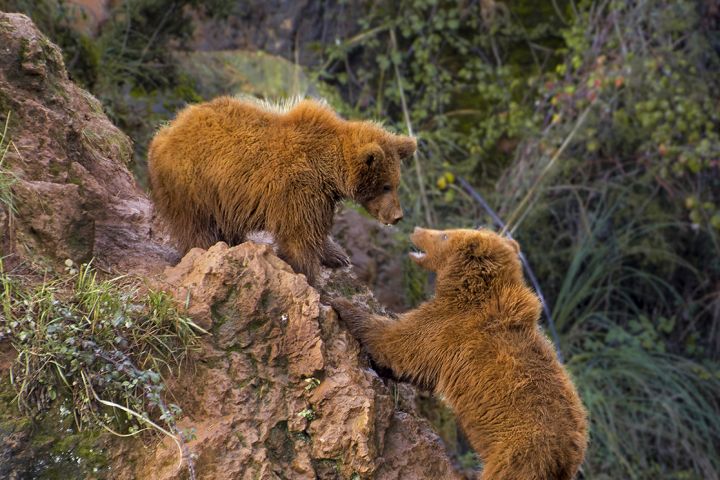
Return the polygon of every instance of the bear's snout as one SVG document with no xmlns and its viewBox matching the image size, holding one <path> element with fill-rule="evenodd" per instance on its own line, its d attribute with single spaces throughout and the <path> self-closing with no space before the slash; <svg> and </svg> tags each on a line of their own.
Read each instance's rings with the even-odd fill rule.
<svg viewBox="0 0 720 480">
<path fill-rule="evenodd" d="M 432 234 L 432 231 L 427 229 L 416 226 L 413 232 L 410 236 L 410 240 L 416 247 L 424 250 L 428 245 L 428 234 Z"/>
<path fill-rule="evenodd" d="M 364 204 L 367 211 L 385 225 L 396 225 L 403 217 L 403 211 L 396 194 L 391 193 L 387 193 L 374 198 Z"/>
<path fill-rule="evenodd" d="M 393 214 L 393 218 L 391 222 L 391 224 L 395 225 L 396 224 L 400 221 L 401 221 L 403 217 L 403 213 L 402 210 L 398 210 Z"/>
</svg>

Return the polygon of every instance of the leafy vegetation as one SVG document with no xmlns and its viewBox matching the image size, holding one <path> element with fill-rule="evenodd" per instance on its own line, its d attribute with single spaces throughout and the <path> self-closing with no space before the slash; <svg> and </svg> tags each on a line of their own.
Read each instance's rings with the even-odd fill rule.
<svg viewBox="0 0 720 480">
<path fill-rule="evenodd" d="M 10 115 L 8 115 L 4 126 L 0 132 L 0 207 L 11 212 L 13 211 L 12 193 L 11 189 L 12 185 L 15 181 L 15 179 L 11 172 L 10 172 L 4 168 L 4 163 L 7 153 L 13 146 L 8 134 L 8 130 Z"/>
<path fill-rule="evenodd" d="M 374 2 L 364 22 L 364 33 L 327 48 L 325 69 L 318 76 L 339 88 L 352 110 L 376 117 L 395 119 L 398 130 L 412 128 L 419 138 L 421 175 L 408 164 L 404 193 L 412 222 L 449 226 L 489 223 L 487 215 L 455 180 L 462 175 L 486 196 L 520 242 L 541 283 L 561 339 L 561 347 L 589 410 L 592 424 L 591 445 L 584 471 L 588 478 L 714 478 L 720 475 L 720 385 L 718 317 L 720 163 L 718 17 L 708 17 L 709 3 L 697 1 L 624 2 L 606 1 L 554 2 L 453 2 L 410 0 L 399 2 Z"/>
<path fill-rule="evenodd" d="M 175 424 L 182 412 L 177 405 L 166 402 L 164 377 L 178 371 L 191 351 L 198 345 L 198 334 L 203 331 L 178 310 L 167 294 L 153 291 L 144 292 L 136 282 L 121 277 L 101 281 L 90 265 L 78 266 L 68 259 L 66 275 L 41 281 L 24 281 L 22 276 L 5 273 L 0 260 L 0 339 L 8 339 L 19 353 L 11 371 L 11 381 L 17 393 L 16 399 L 20 411 L 31 416 L 54 414 L 63 419 L 72 417 L 75 431 L 101 428 L 120 435 L 134 435 L 145 430 L 154 429 L 173 437 L 180 447 L 185 433 L 178 431 Z"/>
<path fill-rule="evenodd" d="M 561 22 L 553 14 L 552 4 L 523 1 L 521 7 L 510 9 L 504 3 L 488 1 L 462 3 L 417 0 L 397 2 L 373 2 L 367 17 L 361 20 L 364 33 L 326 49 L 327 62 L 317 77 L 337 86 L 353 110 L 384 119 L 398 119 L 396 127 L 401 130 L 413 129 L 420 139 L 421 178 L 409 171 L 404 179 L 409 197 L 416 197 L 421 190 L 426 192 L 428 202 L 415 201 L 411 212 L 416 214 L 413 220 L 434 222 L 449 215 L 455 223 L 472 224 L 479 215 L 473 202 L 455 202 L 464 197 L 454 184 L 455 176 L 461 175 L 480 180 L 482 185 L 489 186 L 507 164 L 521 134 L 537 129 L 537 119 L 532 105 L 539 83 L 536 77 L 543 69 L 556 64 L 562 58 L 555 48 L 562 40 L 558 33 Z M 534 18 L 542 18 L 549 23 L 535 24 Z M 518 17 L 527 21 L 528 26 L 523 26 Z M 421 212 L 427 206 L 430 212 Z"/>
</svg>

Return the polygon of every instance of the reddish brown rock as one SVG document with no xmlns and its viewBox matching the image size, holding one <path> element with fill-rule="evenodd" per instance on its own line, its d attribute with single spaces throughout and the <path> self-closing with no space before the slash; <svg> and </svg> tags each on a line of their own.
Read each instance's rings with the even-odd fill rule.
<svg viewBox="0 0 720 480">
<path fill-rule="evenodd" d="M 195 428 L 196 438 L 187 444 L 195 456 L 195 471 L 199 479 L 261 478 L 365 478 L 396 479 L 457 478 L 439 440 L 431 428 L 412 411 L 396 411 L 394 398 L 386 384 L 370 368 L 357 343 L 340 323 L 333 310 L 321 304 L 319 294 L 272 253 L 271 247 L 248 242 L 230 249 L 222 242 L 206 251 L 193 248 L 177 266 L 166 270 L 163 285 L 188 307 L 193 319 L 211 332 L 190 373 L 171 389 L 185 414 L 179 428 Z M 122 455 L 113 471 L 123 478 L 147 478 L 170 479 L 182 474 L 177 470 L 178 450 L 169 438 L 138 460 L 129 464 Z"/>
<path fill-rule="evenodd" d="M 7 212 L 0 216 L 4 228 L 0 231 L 2 255 L 12 254 L 18 259 L 61 266 L 66 258 L 82 263 L 94 257 L 98 266 L 126 271 L 145 272 L 161 269 L 176 255 L 154 232 L 150 202 L 136 184 L 127 166 L 132 156 L 131 141 L 107 119 L 98 100 L 72 83 L 68 78 L 59 49 L 47 40 L 25 15 L 0 13 L 0 126 L 4 126 L 9 117 L 9 136 L 15 146 L 8 151 L 4 165 L 18 178 L 13 188 L 15 210 L 14 222 L 8 221 Z"/>
</svg>

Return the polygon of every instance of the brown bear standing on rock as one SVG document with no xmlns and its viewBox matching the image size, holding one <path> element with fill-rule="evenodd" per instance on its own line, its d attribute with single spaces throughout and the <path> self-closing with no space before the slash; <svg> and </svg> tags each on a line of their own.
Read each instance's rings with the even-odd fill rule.
<svg viewBox="0 0 720 480">
<path fill-rule="evenodd" d="M 328 267 L 346 266 L 350 262 L 342 250 L 329 236 L 336 204 L 344 198 L 353 199 L 366 208 L 368 212 L 383 223 L 393 224 L 403 218 L 398 196 L 401 160 L 412 155 L 417 147 L 413 138 L 391 134 L 373 122 L 345 121 L 322 102 L 307 100 L 290 103 L 285 109 L 253 101 L 221 96 L 213 101 L 188 107 L 179 113 L 176 119 L 157 133 L 149 148 L 149 171 L 153 199 L 158 212 L 168 225 L 182 253 L 193 247 L 207 248 L 221 240 L 231 245 L 242 243 L 249 232 L 265 230 L 273 234 L 281 257 L 313 284 L 321 262 Z"/>
<path fill-rule="evenodd" d="M 333 300 L 333 305 L 353 334 L 363 343 L 374 360 L 382 366 L 391 368 L 397 375 L 432 389 L 446 400 L 455 412 L 472 445 L 484 462 L 482 480 L 571 480 L 583 461 L 587 440 L 587 423 L 585 410 L 568 375 L 557 359 L 554 349 L 538 326 L 541 305 L 536 295 L 525 285 L 517 243 L 489 231 L 463 230 L 436 231 L 416 228 L 410 240 L 423 252 L 411 252 L 411 258 L 421 266 L 437 273 L 435 298 L 394 320 L 366 312 L 344 299 Z"/>
</svg>

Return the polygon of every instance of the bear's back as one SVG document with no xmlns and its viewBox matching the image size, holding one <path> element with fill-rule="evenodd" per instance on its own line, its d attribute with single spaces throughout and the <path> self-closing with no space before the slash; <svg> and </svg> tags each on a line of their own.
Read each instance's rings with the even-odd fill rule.
<svg viewBox="0 0 720 480">
<path fill-rule="evenodd" d="M 472 336 L 459 332 L 457 342 L 463 346 L 445 348 L 446 359 L 453 359 L 444 366 L 437 389 L 454 409 L 474 449 L 485 459 L 495 458 L 492 463 L 521 463 L 531 466 L 530 471 L 542 472 L 554 467 L 544 462 L 549 458 L 557 460 L 557 465 L 574 471 L 581 462 L 585 451 L 587 428 L 586 414 L 579 397 L 566 371 L 558 361 L 552 345 L 539 328 L 501 328 L 482 331 L 478 328 Z M 505 455 L 518 455 L 523 458 L 504 459 Z M 509 478 L 536 478 L 532 477 L 505 476 Z M 566 478 L 552 476 L 548 478 Z"/>
<path fill-rule="evenodd" d="M 444 331 L 440 336 L 445 360 L 438 388 L 458 413 L 459 418 L 473 426 L 469 431 L 472 444 L 483 455 L 489 453 L 490 444 L 506 445 L 510 442 L 520 444 L 529 450 L 542 443 L 536 436 L 539 430 L 550 444 L 543 448 L 580 452 L 577 446 L 585 445 L 586 419 L 583 407 L 568 374 L 558 360 L 553 346 L 538 325 L 539 303 L 536 296 L 525 285 L 497 290 L 487 298 L 483 307 L 433 322 Z"/>
<path fill-rule="evenodd" d="M 201 136 L 212 142 L 218 142 L 222 143 L 239 139 L 245 139 L 249 141 L 262 138 L 267 139 L 269 134 L 277 133 L 283 122 L 282 116 L 276 113 L 265 110 L 256 104 L 230 97 L 219 97 L 209 102 L 190 106 L 183 110 L 171 124 L 168 133 L 190 137 Z"/>
<path fill-rule="evenodd" d="M 211 152 L 222 150 L 226 153 L 237 149 L 246 150 L 245 154 L 263 157 L 271 161 L 284 157 L 289 152 L 311 154 L 310 150 L 321 151 L 342 134 L 348 124 L 322 102 L 307 99 L 291 101 L 278 105 L 258 100 L 224 96 L 208 102 L 190 106 L 179 113 L 174 121 L 159 131 L 154 140 L 152 148 L 171 142 L 173 151 L 184 144 L 186 148 Z"/>
</svg>

